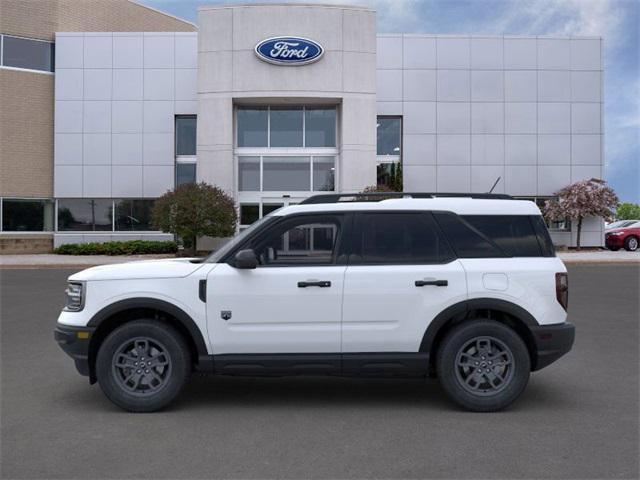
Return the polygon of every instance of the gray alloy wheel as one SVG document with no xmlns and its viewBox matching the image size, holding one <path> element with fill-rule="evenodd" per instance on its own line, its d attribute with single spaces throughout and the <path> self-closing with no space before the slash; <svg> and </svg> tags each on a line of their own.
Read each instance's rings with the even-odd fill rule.
<svg viewBox="0 0 640 480">
<path fill-rule="evenodd" d="M 638 249 L 639 243 L 638 238 L 634 236 L 629 236 L 625 241 L 625 249 L 628 251 L 635 251 Z"/>
<path fill-rule="evenodd" d="M 149 319 L 140 319 L 128 322 L 118 327 L 105 338 L 98 349 L 95 367 L 97 380 L 104 393 L 113 403 L 126 410 L 134 412 L 152 412 L 163 408 L 170 404 L 179 394 L 189 377 L 192 366 L 190 350 L 183 336 L 177 329 L 167 322 Z"/>
<path fill-rule="evenodd" d="M 123 342 L 112 357 L 113 374 L 119 386 L 130 394 L 138 396 L 147 396 L 159 391 L 166 385 L 172 369 L 172 361 L 167 352 L 167 348 L 158 341 L 148 337 L 137 337 Z"/>
<path fill-rule="evenodd" d="M 531 361 L 526 344 L 517 332 L 507 325 L 494 320 L 477 318 L 463 321 L 449 330 L 438 347 L 436 361 L 437 376 L 443 388 L 450 398 L 459 405 L 471 411 L 482 412 L 496 411 L 505 408 L 514 402 L 523 392 L 527 384 L 531 369 Z"/>
<path fill-rule="evenodd" d="M 497 394 L 506 388 L 513 377 L 515 362 L 513 354 L 507 345 L 496 338 L 488 336 L 472 338 L 460 348 L 456 357 L 456 377 L 463 389 L 472 394 L 482 396 L 489 396 Z"/>
</svg>

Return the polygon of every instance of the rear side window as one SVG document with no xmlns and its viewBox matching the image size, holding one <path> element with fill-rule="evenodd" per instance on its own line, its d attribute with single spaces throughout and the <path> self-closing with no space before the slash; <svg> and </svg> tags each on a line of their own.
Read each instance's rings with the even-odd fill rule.
<svg viewBox="0 0 640 480">
<path fill-rule="evenodd" d="M 355 255 L 351 263 L 370 264 L 426 264 L 447 263 L 455 258 L 454 254 L 446 241 L 442 236 L 431 214 L 421 213 L 372 213 L 360 214 L 358 218 L 360 227 L 354 251 Z"/>
<path fill-rule="evenodd" d="M 507 256 L 505 252 L 474 227 L 461 219 L 458 215 L 452 213 L 438 212 L 434 216 L 459 258 L 480 258 L 503 257 Z"/>
<path fill-rule="evenodd" d="M 537 236 L 538 242 L 540 246 L 542 252 L 542 256 L 547 257 L 556 257 L 555 248 L 549 234 L 548 229 L 544 220 L 541 216 L 531 216 L 530 218 L 535 231 Z"/>
<path fill-rule="evenodd" d="M 542 255 L 537 236 L 535 232 L 529 216 L 517 215 L 470 215 L 462 217 L 463 219 L 496 244 L 510 256 L 517 257 L 538 257 Z"/>
</svg>

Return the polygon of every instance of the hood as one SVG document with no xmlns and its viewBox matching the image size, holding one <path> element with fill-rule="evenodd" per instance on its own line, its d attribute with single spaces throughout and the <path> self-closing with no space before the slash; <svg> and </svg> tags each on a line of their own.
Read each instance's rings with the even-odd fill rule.
<svg viewBox="0 0 640 480">
<path fill-rule="evenodd" d="M 70 276 L 68 280 L 75 281 L 123 280 L 130 279 L 153 279 L 186 277 L 206 264 L 200 263 L 192 263 L 190 258 L 174 259 L 146 260 L 123 263 L 98 266 L 83 270 Z"/>
</svg>

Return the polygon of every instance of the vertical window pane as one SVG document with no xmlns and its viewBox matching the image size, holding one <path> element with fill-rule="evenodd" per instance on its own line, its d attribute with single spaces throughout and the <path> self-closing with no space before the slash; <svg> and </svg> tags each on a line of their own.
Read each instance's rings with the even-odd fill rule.
<svg viewBox="0 0 640 480">
<path fill-rule="evenodd" d="M 115 230 L 120 231 L 149 231 L 154 230 L 151 224 L 152 213 L 154 200 L 130 199 L 115 200 L 116 209 Z"/>
<path fill-rule="evenodd" d="M 401 155 L 401 118 L 397 117 L 378 117 L 377 124 L 377 155 Z"/>
<path fill-rule="evenodd" d="M 251 108 L 239 107 L 237 111 L 237 141 L 238 147 L 268 147 L 268 111 L 266 107 L 253 107 Z"/>
<path fill-rule="evenodd" d="M 53 67 L 54 47 L 52 43 L 27 39 L 8 36 L 3 36 L 3 65 L 6 66 L 53 72 Z"/>
<path fill-rule="evenodd" d="M 2 231 L 53 231 L 53 202 L 49 200 L 6 199 L 4 198 L 2 208 L 2 217 L 3 222 Z"/>
<path fill-rule="evenodd" d="M 263 191 L 310 191 L 310 157 L 263 157 Z"/>
<path fill-rule="evenodd" d="M 196 155 L 196 138 L 197 121 L 196 116 L 176 116 L 176 123 L 175 127 L 176 131 L 176 155 Z"/>
<path fill-rule="evenodd" d="M 334 157 L 313 157 L 313 191 L 333 191 L 335 188 L 335 161 Z"/>
<path fill-rule="evenodd" d="M 60 199 L 58 202 L 58 231 L 112 231 L 112 201 L 107 199 Z"/>
<path fill-rule="evenodd" d="M 303 111 L 301 107 L 294 108 L 290 107 L 271 107 L 270 114 L 270 147 L 303 147 Z"/>
<path fill-rule="evenodd" d="M 271 204 L 263 203 L 262 207 L 263 211 L 263 216 L 266 216 L 271 213 L 283 207 L 283 204 Z"/>
<path fill-rule="evenodd" d="M 239 191 L 260 191 L 260 157 L 252 157 L 242 156 L 237 159 L 239 160 L 238 169 L 239 174 L 238 179 L 239 184 L 238 187 Z"/>
<path fill-rule="evenodd" d="M 183 184 L 194 183 L 196 182 L 196 163 L 176 163 L 176 186 L 179 186 Z"/>
<path fill-rule="evenodd" d="M 307 107 L 305 110 L 305 147 L 336 147 L 336 108 L 325 108 Z"/>
<path fill-rule="evenodd" d="M 259 216 L 259 204 L 241 204 L 240 207 L 240 225 L 249 225 L 253 223 L 258 220 Z"/>
</svg>

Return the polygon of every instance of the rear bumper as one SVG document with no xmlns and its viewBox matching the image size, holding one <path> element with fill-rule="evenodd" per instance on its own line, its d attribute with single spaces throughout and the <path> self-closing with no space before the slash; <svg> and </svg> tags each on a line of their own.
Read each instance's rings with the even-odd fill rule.
<svg viewBox="0 0 640 480">
<path fill-rule="evenodd" d="M 573 324 L 568 322 L 560 324 L 546 325 L 530 327 L 536 344 L 537 356 L 533 371 L 542 369 L 555 361 L 570 351 L 573 345 L 575 337 L 575 328 Z"/>
<path fill-rule="evenodd" d="M 57 324 L 54 330 L 54 338 L 61 348 L 66 353 L 74 360 L 76 368 L 81 375 L 86 376 L 90 376 L 89 359 L 89 347 L 90 339 L 95 329 L 88 327 L 74 327 L 65 325 Z"/>
</svg>

